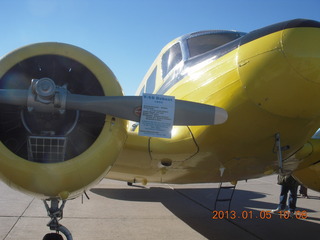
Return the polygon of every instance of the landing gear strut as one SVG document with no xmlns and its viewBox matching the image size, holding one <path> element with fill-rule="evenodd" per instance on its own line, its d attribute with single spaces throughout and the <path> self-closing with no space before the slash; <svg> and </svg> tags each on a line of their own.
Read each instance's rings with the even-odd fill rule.
<svg viewBox="0 0 320 240">
<path fill-rule="evenodd" d="M 63 209 L 65 205 L 66 201 L 67 200 L 63 200 L 61 205 L 59 208 L 59 200 L 55 198 L 49 200 L 51 204 L 51 206 L 48 205 L 47 200 L 43 201 L 45 205 L 48 215 L 51 219 L 47 225 L 50 229 L 56 231 L 56 233 L 49 233 L 44 236 L 43 240 L 63 240 L 63 236 L 58 233 L 60 232 L 64 234 L 66 236 L 67 240 L 73 240 L 72 236 L 70 232 L 67 228 L 60 224 L 59 225 L 59 221 L 63 218 Z"/>
</svg>

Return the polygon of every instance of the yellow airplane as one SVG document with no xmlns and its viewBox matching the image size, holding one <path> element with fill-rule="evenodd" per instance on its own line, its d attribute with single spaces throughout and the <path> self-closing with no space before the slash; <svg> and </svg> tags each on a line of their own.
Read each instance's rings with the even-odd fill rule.
<svg viewBox="0 0 320 240">
<path fill-rule="evenodd" d="M 59 223 L 66 201 L 78 197 L 104 177 L 128 182 L 145 184 L 149 182 L 176 183 L 233 182 L 278 173 L 284 174 L 291 173 L 305 186 L 320 192 L 320 131 L 316 131 L 320 125 L 320 23 L 312 20 L 296 19 L 265 27 L 248 33 L 233 31 L 205 31 L 188 34 L 174 40 L 164 47 L 150 68 L 137 91 L 137 96 L 123 96 L 121 88 L 115 77 L 108 67 L 93 55 L 78 47 L 61 43 L 39 43 L 23 47 L 8 54 L 0 60 L 0 158 L 1 180 L 11 187 L 42 199 L 51 219 L 48 225 L 50 229 L 64 234 L 68 240 L 72 239 L 71 233 Z M 58 233 L 49 233 L 42 239 L 62 239 Z"/>
</svg>

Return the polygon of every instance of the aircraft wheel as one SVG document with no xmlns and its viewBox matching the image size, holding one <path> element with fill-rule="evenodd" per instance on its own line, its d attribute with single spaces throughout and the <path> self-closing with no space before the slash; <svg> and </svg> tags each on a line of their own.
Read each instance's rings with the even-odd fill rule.
<svg viewBox="0 0 320 240">
<path fill-rule="evenodd" d="M 62 236 L 60 234 L 56 233 L 50 233 L 46 234 L 43 238 L 43 240 L 64 240 Z"/>
</svg>

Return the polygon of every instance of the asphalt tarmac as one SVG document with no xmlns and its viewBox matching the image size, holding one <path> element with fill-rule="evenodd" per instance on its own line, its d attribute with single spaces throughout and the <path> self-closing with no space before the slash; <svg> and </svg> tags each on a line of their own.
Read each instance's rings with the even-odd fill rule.
<svg viewBox="0 0 320 240">
<path fill-rule="evenodd" d="M 297 213 L 294 218 L 290 218 L 286 215 L 274 215 L 266 212 L 277 207 L 279 196 L 280 186 L 276 184 L 276 175 L 257 179 L 238 182 L 229 211 L 226 201 L 217 203 L 217 212 L 213 212 L 219 184 L 190 184 L 186 185 L 150 184 L 146 186 L 129 186 L 125 183 L 106 179 L 88 192 L 89 201 L 86 197 L 68 201 L 64 210 L 64 218 L 59 222 L 70 230 L 75 240 L 138 239 L 184 239 L 222 239 L 265 239 L 279 240 L 290 239 L 320 239 L 320 193 L 308 190 L 309 198 L 298 198 L 297 205 Z M 7 240 L 27 239 L 25 240 L 41 240 L 46 233 L 50 232 L 46 225 L 49 219 L 42 201 L 23 194 L 11 189 L 4 184 L 0 182 L 0 239 Z M 222 190 L 228 195 L 228 190 Z"/>
</svg>

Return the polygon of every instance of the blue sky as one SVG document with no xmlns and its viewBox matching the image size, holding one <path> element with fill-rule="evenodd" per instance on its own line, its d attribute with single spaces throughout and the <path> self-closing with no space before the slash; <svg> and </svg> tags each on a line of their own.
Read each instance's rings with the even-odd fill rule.
<svg viewBox="0 0 320 240">
<path fill-rule="evenodd" d="M 133 95 L 147 70 L 163 46 L 178 36 L 195 31 L 215 29 L 237 30 L 247 32 L 281 21 L 297 18 L 306 18 L 320 21 L 320 0 L 201 0 L 0 0 L 0 20 L 1 26 L 0 57 L 13 50 L 27 44 L 48 41 L 57 41 L 72 44 L 85 49 L 91 52 L 107 64 L 116 75 L 126 95 Z"/>
</svg>

